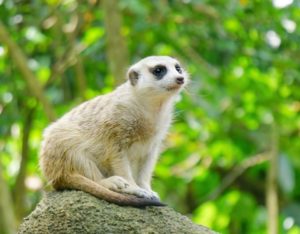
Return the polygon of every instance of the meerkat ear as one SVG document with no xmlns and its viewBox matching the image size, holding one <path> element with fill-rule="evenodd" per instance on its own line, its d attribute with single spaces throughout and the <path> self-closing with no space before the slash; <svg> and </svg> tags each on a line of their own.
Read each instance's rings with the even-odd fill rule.
<svg viewBox="0 0 300 234">
<path fill-rule="evenodd" d="M 134 71 L 136 70 L 130 69 L 127 74 L 127 78 L 128 78 L 132 86 L 135 86 L 137 84 L 139 77 L 139 76 L 138 72 Z"/>
</svg>

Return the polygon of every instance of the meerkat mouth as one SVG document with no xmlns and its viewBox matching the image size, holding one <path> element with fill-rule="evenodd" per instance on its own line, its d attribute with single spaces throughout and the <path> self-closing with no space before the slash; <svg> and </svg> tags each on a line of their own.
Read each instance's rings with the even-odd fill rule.
<svg viewBox="0 0 300 234">
<path fill-rule="evenodd" d="M 174 86 L 165 87 L 166 90 L 169 91 L 174 91 L 180 89 L 181 85 L 172 85 Z"/>
</svg>

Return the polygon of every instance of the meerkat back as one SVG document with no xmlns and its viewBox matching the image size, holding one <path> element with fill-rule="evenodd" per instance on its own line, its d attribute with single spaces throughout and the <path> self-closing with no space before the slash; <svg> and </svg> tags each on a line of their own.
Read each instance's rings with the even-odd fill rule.
<svg viewBox="0 0 300 234">
<path fill-rule="evenodd" d="M 177 60 L 166 56 L 151 56 L 143 59 L 130 67 L 127 73 L 127 81 L 112 92 L 103 96 L 99 96 L 76 107 L 48 127 L 44 132 L 44 137 L 40 154 L 40 166 L 44 175 L 49 182 L 56 190 L 67 189 L 81 190 L 100 198 L 121 205 L 141 206 L 154 205 L 162 205 L 157 193 L 151 189 L 151 178 L 160 150 L 160 145 L 166 134 L 171 121 L 174 101 L 187 82 L 188 76 Z"/>
</svg>

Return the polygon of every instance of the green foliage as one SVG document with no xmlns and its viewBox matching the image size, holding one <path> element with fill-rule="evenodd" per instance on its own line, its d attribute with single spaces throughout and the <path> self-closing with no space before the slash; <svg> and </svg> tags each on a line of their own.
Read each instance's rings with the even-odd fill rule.
<svg viewBox="0 0 300 234">
<path fill-rule="evenodd" d="M 276 125 L 277 143 L 279 158 L 278 180 L 280 203 L 280 228 L 282 233 L 300 233 L 300 136 L 300 67 L 299 58 L 300 28 L 300 9 L 297 1 L 283 8 L 276 7 L 271 1 L 249 0 L 231 1 L 141 1 L 123 0 L 119 2 L 123 18 L 122 32 L 126 39 L 131 61 L 153 54 L 165 54 L 178 57 L 186 66 L 191 75 L 191 83 L 177 104 L 176 119 L 166 142 L 167 148 L 162 155 L 155 172 L 154 186 L 166 203 L 180 211 L 191 215 L 194 221 L 210 227 L 222 233 L 266 233 L 267 213 L 265 203 L 265 185 L 268 163 L 257 161 L 230 183 L 217 192 L 225 183 L 226 176 L 231 175 L 236 167 L 257 154 L 268 151 L 275 142 L 271 142 L 272 127 Z M 76 57 L 80 57 L 83 64 L 86 84 L 85 95 L 89 98 L 112 91 L 114 82 L 107 64 L 105 35 L 106 31 L 103 22 L 103 11 L 96 1 L 86 1 L 79 4 L 75 1 L 20 1 L 0 1 L 0 17 L 14 40 L 28 57 L 28 65 L 45 88 L 45 94 L 50 100 L 59 116 L 82 101 L 77 81 Z M 25 80 L 12 61 L 6 45 L 0 43 L 0 136 L 1 162 L 4 168 L 6 182 L 13 188 L 21 158 L 22 136 L 28 110 L 34 109 L 34 117 L 29 140 L 29 158 L 26 175 L 40 177 L 37 164 L 38 152 L 43 128 L 49 124 L 43 108 L 28 90 Z M 27 189 L 27 213 L 36 204 L 40 191 Z M 72 32 L 72 23 L 78 15 L 79 24 L 76 33 Z M 78 45 L 81 49 L 79 54 L 74 53 L 68 63 L 69 55 Z M 65 63 L 62 71 L 55 70 L 57 61 Z"/>
</svg>

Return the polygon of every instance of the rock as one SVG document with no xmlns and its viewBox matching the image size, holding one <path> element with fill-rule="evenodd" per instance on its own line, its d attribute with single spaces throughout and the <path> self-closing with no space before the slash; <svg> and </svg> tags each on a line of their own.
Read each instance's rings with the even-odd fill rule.
<svg viewBox="0 0 300 234">
<path fill-rule="evenodd" d="M 164 233 L 168 234 L 172 233 L 181 234 L 187 233 L 188 234 L 213 234 L 214 232 L 202 226 L 197 225 L 193 223 L 186 217 L 176 212 L 172 209 L 168 207 L 155 207 L 137 208 L 125 206 L 123 207 L 99 199 L 81 191 L 56 191 L 46 194 L 33 212 L 29 216 L 25 218 L 19 229 L 19 234 L 44 234 L 48 233 L 63 234 L 109 233 L 123 234 L 124 233 L 140 233 L 147 234 Z"/>
</svg>

